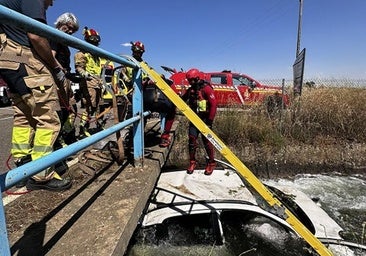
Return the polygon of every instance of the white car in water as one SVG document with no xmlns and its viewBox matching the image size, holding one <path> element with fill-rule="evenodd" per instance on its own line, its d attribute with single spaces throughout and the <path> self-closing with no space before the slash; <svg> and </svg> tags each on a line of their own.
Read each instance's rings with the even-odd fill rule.
<svg viewBox="0 0 366 256">
<path fill-rule="evenodd" d="M 263 205 L 263 200 L 252 194 L 238 174 L 232 168 L 217 168 L 210 177 L 203 174 L 204 170 L 197 170 L 191 175 L 186 174 L 185 170 L 166 171 L 161 174 L 150 200 L 132 239 L 126 255 L 246 255 L 282 255 L 318 255 L 279 214 L 272 209 L 264 209 L 258 205 Z M 286 186 L 267 186 L 270 191 L 297 217 L 310 232 L 322 242 L 336 255 L 366 255 L 366 246 L 346 242 L 341 236 L 342 229 L 318 204 L 302 192 Z"/>
</svg>

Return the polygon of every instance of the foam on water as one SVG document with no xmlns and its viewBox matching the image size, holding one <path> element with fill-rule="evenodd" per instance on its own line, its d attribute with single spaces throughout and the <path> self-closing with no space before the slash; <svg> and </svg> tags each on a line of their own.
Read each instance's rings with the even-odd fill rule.
<svg viewBox="0 0 366 256">
<path fill-rule="evenodd" d="M 270 180 L 265 180 L 264 182 L 269 185 L 277 185 L 275 184 L 290 186 L 295 188 L 303 192 L 312 198 L 316 198 L 320 199 L 320 203 L 330 209 L 337 211 L 340 209 L 366 209 L 366 181 L 359 177 L 351 176 L 325 175 L 319 174 L 317 175 L 298 175 L 292 180 L 288 179 Z"/>
</svg>

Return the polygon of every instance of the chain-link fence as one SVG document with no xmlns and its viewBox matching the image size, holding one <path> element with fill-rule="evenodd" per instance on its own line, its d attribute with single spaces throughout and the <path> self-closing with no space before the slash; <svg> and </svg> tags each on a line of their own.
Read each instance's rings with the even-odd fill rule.
<svg viewBox="0 0 366 256">
<path fill-rule="evenodd" d="M 366 89 L 366 79 L 358 79 L 338 78 L 304 78 L 303 85 L 303 87 L 312 87 L 316 88 L 323 87 L 342 87 L 351 88 L 349 87 L 361 88 L 365 87 Z M 263 79 L 259 80 L 262 84 L 271 85 L 282 86 L 282 79 Z M 285 87 L 290 87 L 290 89 L 293 85 L 293 80 L 291 79 L 285 79 Z"/>
</svg>

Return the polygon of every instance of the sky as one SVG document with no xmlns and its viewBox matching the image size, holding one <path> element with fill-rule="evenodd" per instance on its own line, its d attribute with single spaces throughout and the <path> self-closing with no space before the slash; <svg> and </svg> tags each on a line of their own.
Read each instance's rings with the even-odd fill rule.
<svg viewBox="0 0 366 256">
<path fill-rule="evenodd" d="M 166 74 L 159 66 L 163 65 L 173 68 L 187 70 L 194 67 L 204 71 L 220 71 L 225 69 L 247 74 L 256 79 L 293 79 L 293 65 L 296 57 L 300 0 L 183 0 L 179 1 L 169 0 L 141 1 L 111 0 L 106 1 L 94 0 L 55 0 L 53 6 L 48 9 L 47 14 L 48 24 L 52 26 L 58 16 L 65 12 L 72 12 L 79 18 L 80 30 L 73 35 L 82 39 L 82 28 L 86 26 L 97 30 L 101 37 L 101 48 L 115 54 L 131 55 L 131 48 L 122 45 L 131 41 L 142 41 L 145 45 L 144 60 L 157 71 Z M 366 0 L 303 0 L 300 49 L 306 49 L 304 78 L 313 78 L 366 79 Z"/>
</svg>

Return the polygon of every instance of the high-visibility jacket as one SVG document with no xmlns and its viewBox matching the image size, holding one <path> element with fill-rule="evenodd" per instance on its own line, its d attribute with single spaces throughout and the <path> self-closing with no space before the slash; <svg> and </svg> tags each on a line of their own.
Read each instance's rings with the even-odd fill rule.
<svg viewBox="0 0 366 256">
<path fill-rule="evenodd" d="M 102 70 L 103 66 L 108 62 L 106 59 L 96 56 L 94 56 L 90 53 L 80 51 L 75 54 L 75 60 L 74 58 L 76 70 L 82 75 L 84 75 L 82 71 L 86 71 L 88 74 L 100 77 Z M 112 66 L 112 63 L 107 64 Z"/>
</svg>

